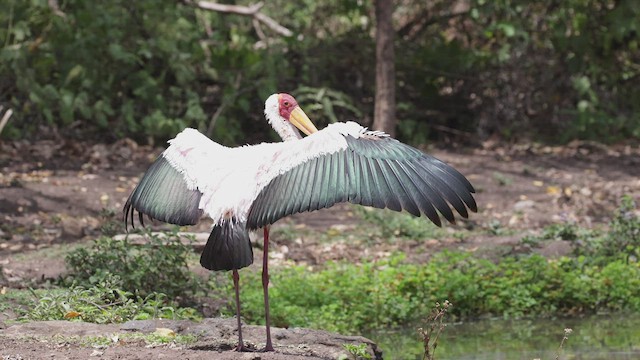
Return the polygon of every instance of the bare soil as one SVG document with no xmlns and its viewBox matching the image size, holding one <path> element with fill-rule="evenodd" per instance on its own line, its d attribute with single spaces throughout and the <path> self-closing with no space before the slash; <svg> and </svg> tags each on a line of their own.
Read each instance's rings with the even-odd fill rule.
<svg viewBox="0 0 640 360">
<path fill-rule="evenodd" d="M 368 353 L 375 359 L 381 356 L 375 344 L 366 338 L 355 336 L 344 336 L 323 331 L 303 329 L 272 329 L 272 335 L 275 340 L 275 352 L 257 352 L 239 353 L 232 350 L 237 343 L 236 319 L 205 319 L 201 322 L 160 320 L 132 321 L 118 325 L 102 325 L 80 322 L 58 321 L 41 321 L 13 325 L 6 328 L 0 337 L 0 354 L 3 358 L 30 359 L 54 358 L 59 359 L 86 359 L 92 357 L 103 359 L 207 359 L 287 360 L 334 359 L 348 354 L 341 344 L 366 344 Z M 135 332 L 147 334 L 159 331 L 158 329 L 177 335 L 198 335 L 197 343 L 185 345 L 173 342 L 166 344 L 151 344 L 140 339 L 133 339 L 127 335 Z M 244 341 L 250 349 L 259 350 L 264 347 L 264 326 L 243 326 Z M 99 336 L 106 336 L 111 344 L 91 344 L 90 340 L 83 343 L 77 343 L 80 338 L 88 339 Z"/>
<path fill-rule="evenodd" d="M 326 240 L 335 234 L 346 235 L 362 222 L 349 205 L 340 205 L 330 209 L 296 215 L 279 223 L 275 227 L 295 234 L 286 238 L 275 238 L 269 255 L 274 263 L 287 262 L 319 265 L 330 259 L 356 261 L 387 256 L 394 251 L 408 252 L 410 261 L 426 261 L 433 252 L 443 248 L 459 248 L 490 253 L 496 249 L 522 250 L 520 240 L 525 235 L 538 233 L 545 226 L 555 223 L 573 223 L 588 227 L 606 226 L 624 194 L 640 200 L 640 148 L 628 145 L 609 146 L 588 142 L 575 142 L 561 148 L 529 144 L 505 147 L 487 142 L 480 149 L 427 149 L 429 153 L 451 164 L 468 177 L 476 188 L 479 213 L 446 228 L 447 236 L 431 239 L 416 239 L 408 241 L 378 241 L 365 243 Z M 64 253 L 70 246 L 85 243 L 99 235 L 106 226 L 117 224 L 124 201 L 142 174 L 162 149 L 139 146 L 132 141 L 124 140 L 110 145 L 67 141 L 59 143 L 53 141 L 0 143 L 0 289 L 23 288 L 64 273 Z M 117 343 L 105 349 L 51 340 L 52 326 L 59 332 L 85 331 L 88 326 L 103 335 L 124 331 L 116 325 L 99 325 L 76 323 L 36 323 L 0 328 L 0 354 L 5 359 L 85 359 L 91 356 L 110 359 L 178 358 L 187 359 L 211 358 L 211 351 L 216 352 L 215 359 L 266 359 L 335 358 L 342 344 L 353 339 L 316 331 L 297 329 L 275 329 L 276 334 L 286 334 L 276 340 L 277 354 L 238 354 L 231 351 L 235 338 L 233 320 L 208 319 L 203 323 L 179 327 L 178 332 L 201 327 L 207 334 L 196 345 L 147 347 L 138 343 Z M 550 241 L 539 249 L 524 249 L 540 252 L 547 256 L 560 256 L 571 250 L 564 241 Z M 247 338 L 259 345 L 263 328 L 247 326 Z M 206 221 L 190 230 L 205 233 L 211 224 Z M 260 239 L 256 237 L 256 263 L 261 258 Z M 469 232 L 464 238 L 454 236 L 461 228 Z M 296 344 L 313 350 L 297 352 Z M 371 343 L 360 337 L 355 342 Z M 376 345 L 370 344 L 368 349 L 373 353 Z M 0 320 L 12 317 L 5 314 L 0 316 Z M 315 345 L 327 347 L 317 351 Z"/>
</svg>

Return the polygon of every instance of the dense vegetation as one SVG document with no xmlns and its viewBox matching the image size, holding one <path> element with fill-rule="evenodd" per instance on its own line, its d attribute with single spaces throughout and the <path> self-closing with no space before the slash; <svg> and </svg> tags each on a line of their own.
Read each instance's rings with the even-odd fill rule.
<svg viewBox="0 0 640 360">
<path fill-rule="evenodd" d="M 312 270 L 304 266 L 277 267 L 272 271 L 271 314 L 274 325 L 282 327 L 312 327 L 349 333 L 360 333 L 374 330 L 411 326 L 426 319 L 437 302 L 449 301 L 454 304 L 448 311 L 450 316 L 460 319 L 495 317 L 551 316 L 619 311 L 640 311 L 640 223 L 634 201 L 625 197 L 607 231 L 581 229 L 571 225 L 553 225 L 534 237 L 524 237 L 522 242 L 532 245 L 552 239 L 563 239 L 572 243 L 572 255 L 553 259 L 534 254 L 507 255 L 492 261 L 463 250 L 438 252 L 426 265 L 409 262 L 400 253 L 387 259 L 356 264 L 345 262 L 334 263 Z M 88 247 L 81 247 L 69 253 L 66 259 L 72 275 L 58 281 L 62 288 L 37 293 L 38 302 L 27 301 L 22 312 L 25 319 L 79 319 L 98 323 L 150 318 L 197 318 L 198 314 L 188 306 L 201 296 L 212 296 L 229 301 L 233 300 L 231 283 L 225 273 L 212 273 L 208 288 L 198 283 L 187 267 L 196 261 L 196 256 L 174 233 L 162 238 L 150 235 L 149 245 L 132 246 L 130 242 L 101 238 Z M 251 323 L 263 322 L 263 300 L 259 269 L 255 267 L 243 272 L 242 283 L 243 316 Z M 397 236 L 412 238 L 408 233 L 397 233 L 396 228 L 410 228 L 414 218 L 406 217 L 402 220 L 395 216 L 387 221 L 371 223 L 366 230 L 379 225 L 381 233 L 395 232 Z M 222 312 L 234 316 L 234 307 L 230 304 Z"/>
<path fill-rule="evenodd" d="M 598 311 L 640 310 L 640 266 L 636 263 L 629 264 L 620 260 L 611 260 L 602 265 L 589 264 L 584 258 L 565 258 L 550 260 L 536 254 L 522 258 L 508 257 L 498 263 L 476 258 L 468 254 L 456 252 L 443 252 L 425 265 L 403 263 L 400 258 L 365 264 L 333 263 L 320 272 L 310 272 L 302 267 L 289 268 L 276 272 L 272 279 L 274 286 L 272 292 L 272 319 L 277 327 L 312 327 L 347 333 L 360 333 L 382 328 L 395 328 L 417 323 L 427 317 L 435 303 L 448 299 L 454 304 L 450 312 L 459 319 L 471 319 L 479 317 L 518 317 L 536 315 L 548 316 L 561 314 L 594 313 Z M 261 322 L 263 314 L 259 289 L 253 284 L 259 284 L 259 273 L 247 278 L 243 299 L 243 315 L 251 322 Z"/>
<path fill-rule="evenodd" d="M 129 1 L 89 2 L 77 0 L 35 1 L 4 0 L 0 20 L 0 104 L 15 111 L 2 137 L 43 136 L 41 125 L 53 128 L 59 136 L 90 135 L 109 141 L 127 136 L 146 141 L 169 138 L 186 125 L 196 127 L 225 143 L 247 143 L 266 127 L 261 118 L 262 101 L 275 91 L 290 91 L 305 97 L 303 103 L 317 122 L 358 117 L 364 124 L 371 123 L 375 73 L 373 1 L 270 1 L 260 10 L 291 30 L 295 36 L 285 37 L 253 25 L 250 17 L 200 10 L 188 2 Z M 454 134 L 465 140 L 497 135 L 509 140 L 527 137 L 560 141 L 578 138 L 612 141 L 640 136 L 640 87 L 636 86 L 640 73 L 639 29 L 640 5 L 636 0 L 572 0 L 559 2 L 508 0 L 475 0 L 457 1 L 398 1 L 395 14 L 399 135 L 412 142 Z"/>
<path fill-rule="evenodd" d="M 281 269 L 272 276 L 272 318 L 277 326 L 308 326 L 338 331 L 359 333 L 375 329 L 405 326 L 424 320 L 432 310 L 435 303 L 447 300 L 455 305 L 448 312 L 459 319 L 491 317 L 553 316 L 626 310 L 640 311 L 640 220 L 635 214 L 635 205 L 630 198 L 625 198 L 607 232 L 581 230 L 571 225 L 551 226 L 534 240 L 564 239 L 572 242 L 573 256 L 550 259 L 534 254 L 505 256 L 496 262 L 480 258 L 468 252 L 446 251 L 437 254 L 426 264 L 405 263 L 402 255 L 379 261 L 356 264 L 347 262 L 331 263 L 319 271 L 311 271 L 302 266 Z M 250 322 L 261 322 L 263 313 L 259 271 L 244 277 L 243 294 L 243 314 Z M 531 243 L 534 239 L 530 237 L 523 240 Z M 229 298 L 233 294 L 228 287 Z"/>
</svg>

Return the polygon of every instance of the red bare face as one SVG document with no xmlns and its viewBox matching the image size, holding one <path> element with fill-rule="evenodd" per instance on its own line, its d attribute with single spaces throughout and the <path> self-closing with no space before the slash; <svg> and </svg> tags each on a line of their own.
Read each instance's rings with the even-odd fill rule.
<svg viewBox="0 0 640 360">
<path fill-rule="evenodd" d="M 292 111 L 298 106 L 297 102 L 294 97 L 290 95 L 282 92 L 279 96 L 279 113 L 284 119 L 289 120 Z"/>
</svg>

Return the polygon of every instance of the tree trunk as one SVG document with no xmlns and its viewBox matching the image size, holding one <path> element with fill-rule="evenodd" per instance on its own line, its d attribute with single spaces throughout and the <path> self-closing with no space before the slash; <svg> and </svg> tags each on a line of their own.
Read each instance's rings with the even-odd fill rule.
<svg viewBox="0 0 640 360">
<path fill-rule="evenodd" d="M 375 5 L 376 27 L 376 94 L 373 129 L 383 131 L 395 137 L 395 128 L 397 120 L 395 114 L 396 107 L 395 100 L 395 63 L 394 40 L 394 31 L 392 22 L 393 8 L 393 0 L 376 0 Z"/>
</svg>

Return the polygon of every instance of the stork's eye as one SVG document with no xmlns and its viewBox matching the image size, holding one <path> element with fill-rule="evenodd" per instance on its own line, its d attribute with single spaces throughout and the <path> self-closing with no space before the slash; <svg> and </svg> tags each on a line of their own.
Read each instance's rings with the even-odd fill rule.
<svg viewBox="0 0 640 360">
<path fill-rule="evenodd" d="M 290 102 L 285 100 L 283 103 L 283 104 L 285 107 L 289 107 L 290 106 Z"/>
</svg>

